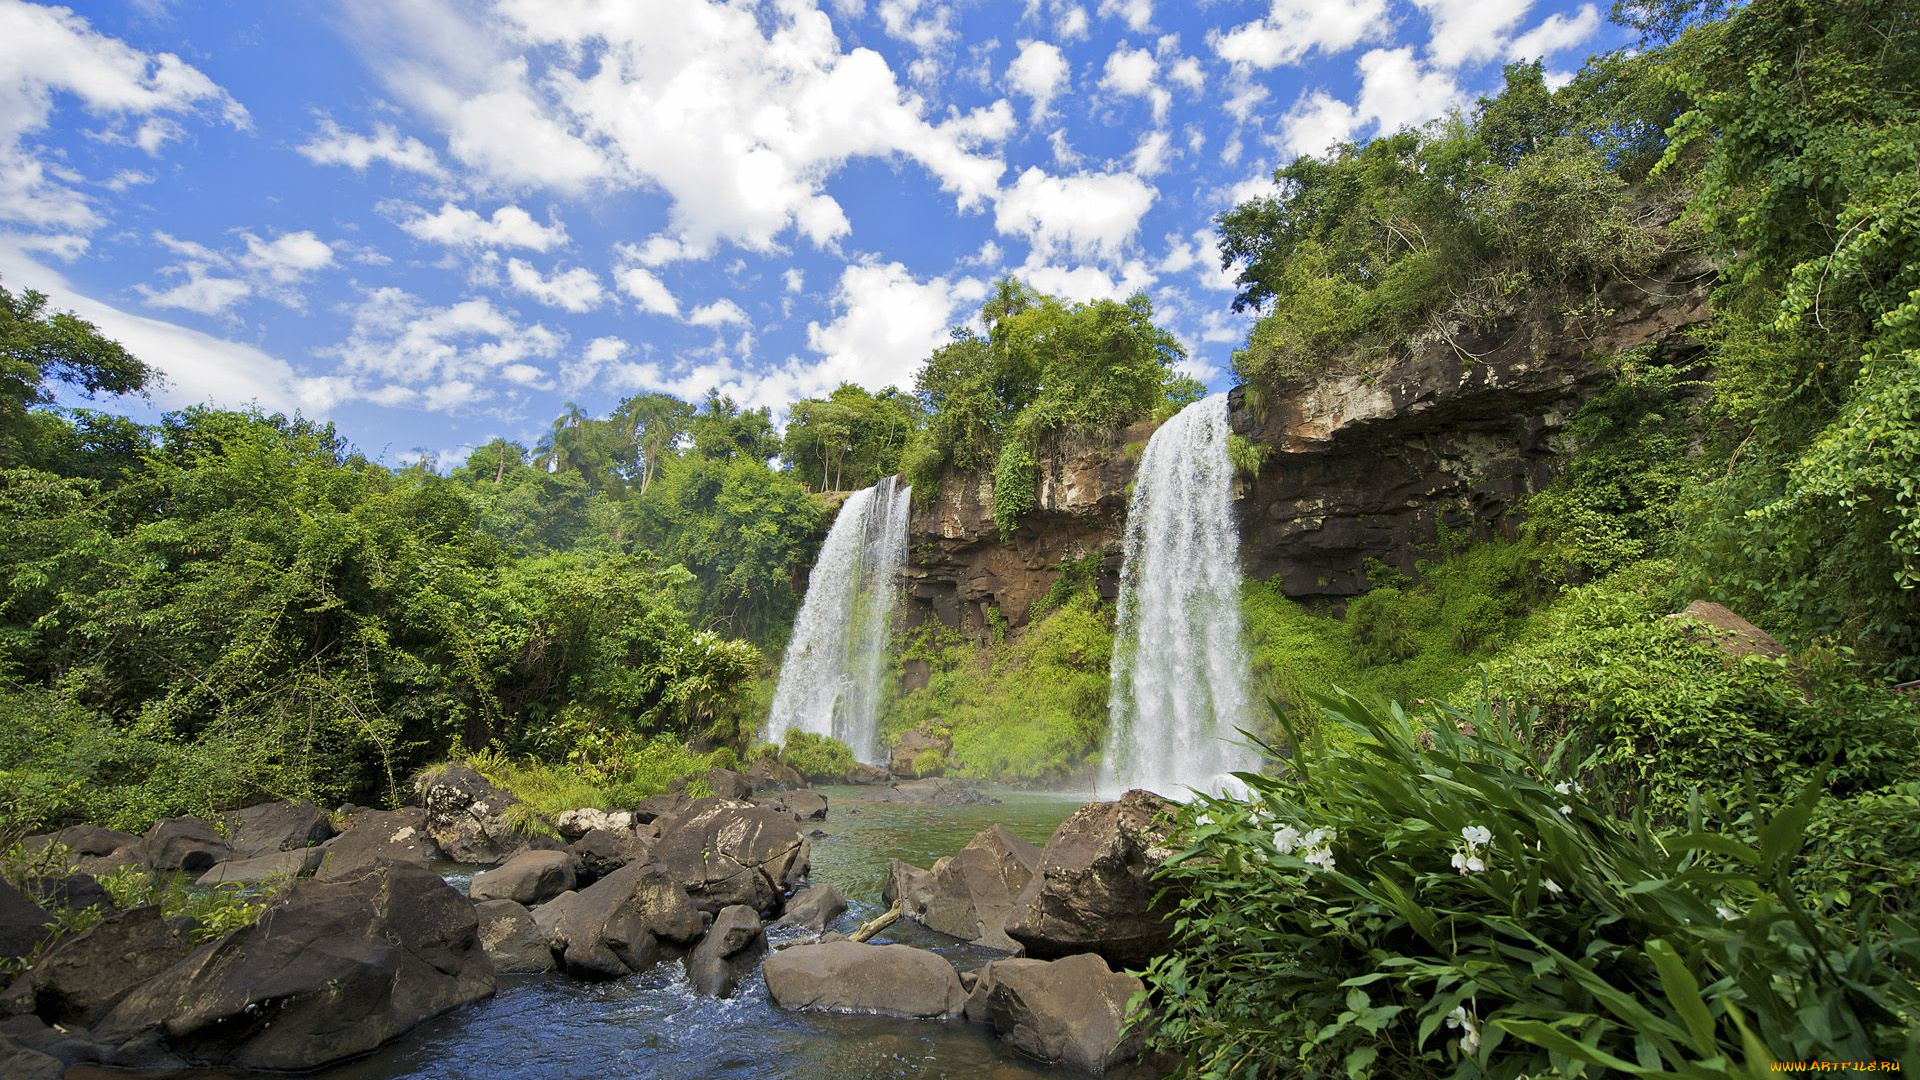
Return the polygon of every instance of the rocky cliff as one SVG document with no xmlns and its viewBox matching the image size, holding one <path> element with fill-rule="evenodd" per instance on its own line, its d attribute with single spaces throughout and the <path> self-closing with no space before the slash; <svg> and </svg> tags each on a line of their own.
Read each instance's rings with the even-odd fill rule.
<svg viewBox="0 0 1920 1080">
<path fill-rule="evenodd" d="M 1562 433 L 1566 422 L 1613 378 L 1615 357 L 1649 345 L 1663 362 L 1684 363 L 1695 353 L 1683 331 L 1704 322 L 1709 281 L 1703 276 L 1670 273 L 1615 283 L 1599 294 L 1596 314 L 1575 315 L 1544 304 L 1451 339 L 1419 342 L 1384 369 L 1368 375 L 1324 375 L 1232 393 L 1232 427 L 1266 451 L 1258 476 L 1243 480 L 1239 496 L 1244 570 L 1259 580 L 1278 578 L 1288 596 L 1342 598 L 1366 589 L 1360 565 L 1370 556 L 1407 569 L 1444 526 L 1484 534 L 1511 531 L 1516 503 L 1549 480 L 1568 452 Z M 911 625 L 934 619 L 976 636 L 986 633 L 993 609 L 1017 628 L 1066 560 L 1101 551 L 1103 590 L 1114 591 L 1130 480 L 1151 427 L 1143 423 L 1105 437 L 1070 438 L 1043 461 L 1037 509 L 1003 542 L 992 521 L 992 477 L 974 474 L 948 476 L 934 499 L 917 508 L 910 525 L 907 589 Z"/>
</svg>

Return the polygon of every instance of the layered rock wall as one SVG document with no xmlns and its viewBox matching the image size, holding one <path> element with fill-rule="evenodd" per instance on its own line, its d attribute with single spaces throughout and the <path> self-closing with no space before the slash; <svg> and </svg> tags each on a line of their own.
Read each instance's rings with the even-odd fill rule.
<svg viewBox="0 0 1920 1080">
<path fill-rule="evenodd" d="M 1485 535 L 1509 532 L 1517 502 L 1546 483 L 1566 458 L 1564 426 L 1614 376 L 1617 356 L 1650 345 L 1663 363 L 1688 363 L 1696 351 L 1684 332 L 1706 320 L 1709 281 L 1702 273 L 1672 272 L 1612 284 L 1597 297 L 1597 314 L 1568 314 L 1545 305 L 1448 340 L 1422 341 L 1376 374 L 1312 376 L 1232 395 L 1233 430 L 1266 450 L 1258 476 L 1244 479 L 1237 494 L 1245 571 L 1259 580 L 1278 579 L 1289 596 L 1339 598 L 1365 591 L 1362 561 L 1374 557 L 1407 570 L 1444 527 Z M 1072 437 L 1044 459 L 1036 508 L 1005 541 L 993 525 L 991 474 L 949 475 L 932 501 L 917 508 L 910 524 L 906 578 L 909 626 L 937 620 L 977 638 L 987 635 L 995 613 L 1016 628 L 1057 577 L 1061 562 L 1100 552 L 1102 589 L 1110 597 L 1116 587 L 1130 481 L 1152 426 L 1142 423 L 1104 437 Z"/>
</svg>

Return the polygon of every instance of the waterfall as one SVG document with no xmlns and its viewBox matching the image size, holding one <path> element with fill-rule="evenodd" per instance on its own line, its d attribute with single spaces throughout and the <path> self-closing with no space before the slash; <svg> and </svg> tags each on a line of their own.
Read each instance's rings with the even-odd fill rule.
<svg viewBox="0 0 1920 1080">
<path fill-rule="evenodd" d="M 877 713 L 882 698 L 891 615 L 898 588 L 895 579 L 904 563 L 911 488 L 892 476 L 845 499 L 814 566 L 779 677 L 768 723 L 768 740 L 781 744 L 790 729 L 831 736 L 849 745 L 858 761 L 878 764 Z"/>
<path fill-rule="evenodd" d="M 1114 652 L 1111 664 L 1110 725 L 1100 787 L 1108 795 L 1141 786 L 1177 798 L 1189 788 L 1219 792 L 1240 786 L 1228 773 L 1253 769 L 1258 757 L 1242 744 L 1237 729 L 1250 725 L 1249 661 L 1242 641 L 1238 539 L 1230 502 L 1233 471 L 1228 454 L 1228 400 L 1223 393 L 1189 405 L 1154 433 L 1143 456 L 1128 507 Z"/>
</svg>

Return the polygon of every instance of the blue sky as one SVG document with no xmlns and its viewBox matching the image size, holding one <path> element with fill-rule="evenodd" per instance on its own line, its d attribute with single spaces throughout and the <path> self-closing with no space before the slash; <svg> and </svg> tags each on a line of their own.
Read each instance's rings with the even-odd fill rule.
<svg viewBox="0 0 1920 1080">
<path fill-rule="evenodd" d="M 388 463 L 462 461 L 466 448 L 499 435 L 532 443 L 569 400 L 597 416 L 633 392 L 661 390 L 697 400 L 710 387 L 775 410 L 845 382 L 908 387 L 924 355 L 975 313 L 989 283 L 1007 272 L 1074 300 L 1148 292 L 1159 319 L 1189 347 L 1191 372 L 1220 388 L 1247 327 L 1213 249 L 1212 215 L 1267 186 L 1272 170 L 1299 154 L 1437 117 L 1498 86 L 1503 63 L 1539 57 L 1560 76 L 1623 39 L 1592 4 L 1549 0 L 1210 0 L 841 0 L 708 3 L 703 0 L 139 0 L 59 6 L 0 0 L 0 284 L 41 289 L 117 337 L 166 375 L 145 413 L 204 401 L 330 418 L 362 450 Z"/>
</svg>

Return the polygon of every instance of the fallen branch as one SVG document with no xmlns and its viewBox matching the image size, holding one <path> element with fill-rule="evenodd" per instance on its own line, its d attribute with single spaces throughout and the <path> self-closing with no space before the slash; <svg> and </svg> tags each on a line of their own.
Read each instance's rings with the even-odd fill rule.
<svg viewBox="0 0 1920 1080">
<path fill-rule="evenodd" d="M 862 924 L 848 939 L 855 942 L 865 942 L 897 920 L 902 912 L 900 902 L 896 900 L 886 912 L 872 920 Z"/>
</svg>

